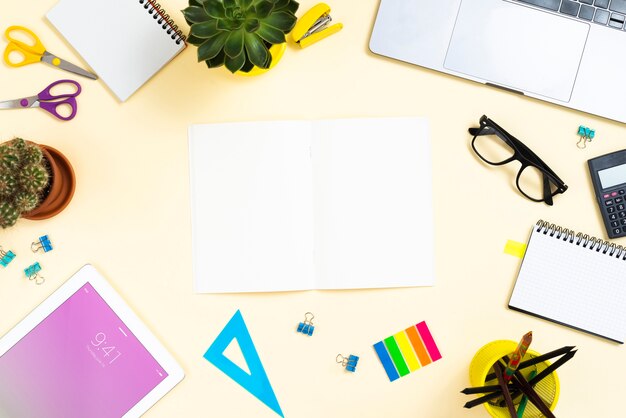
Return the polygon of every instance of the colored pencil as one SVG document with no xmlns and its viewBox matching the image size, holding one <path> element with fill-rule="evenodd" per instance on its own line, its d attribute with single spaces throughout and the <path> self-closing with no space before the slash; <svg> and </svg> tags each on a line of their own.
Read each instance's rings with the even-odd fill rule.
<svg viewBox="0 0 626 418">
<path fill-rule="evenodd" d="M 516 349 L 512 354 L 507 366 L 504 372 L 504 378 L 507 383 L 510 380 L 518 368 L 520 363 L 532 341 L 532 331 L 525 334 L 520 341 Z"/>
</svg>

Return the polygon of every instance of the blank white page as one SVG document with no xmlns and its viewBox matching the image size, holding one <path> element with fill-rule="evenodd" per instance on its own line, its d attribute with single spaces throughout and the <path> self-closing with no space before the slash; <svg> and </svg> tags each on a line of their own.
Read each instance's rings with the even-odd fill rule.
<svg viewBox="0 0 626 418">
<path fill-rule="evenodd" d="M 613 340 L 623 343 L 626 332 L 626 261 L 576 244 L 577 238 L 571 243 L 539 231 L 534 226 L 509 304 L 510 308 L 518 310 Z"/>
<path fill-rule="evenodd" d="M 434 269 L 431 156 L 427 120 L 419 118 L 380 118 L 318 121 L 314 123 L 313 162 L 316 245 L 315 259 L 317 287 L 322 289 L 427 286 L 434 284 Z"/>
<path fill-rule="evenodd" d="M 312 176 L 310 156 L 310 122 L 263 122 L 202 125 L 190 126 L 189 133 L 190 173 L 191 183 L 193 268 L 195 291 L 209 293 L 279 291 L 313 289 L 313 251 Z"/>
<path fill-rule="evenodd" d="M 47 18 L 74 48 L 120 100 L 124 101 L 138 89 L 185 47 L 184 42 L 176 43 L 162 26 L 149 12 L 139 0 L 61 0 L 47 13 Z"/>
</svg>

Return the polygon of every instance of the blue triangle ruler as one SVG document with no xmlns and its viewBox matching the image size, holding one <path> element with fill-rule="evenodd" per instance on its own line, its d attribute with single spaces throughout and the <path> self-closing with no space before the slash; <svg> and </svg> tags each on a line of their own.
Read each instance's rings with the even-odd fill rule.
<svg viewBox="0 0 626 418">
<path fill-rule="evenodd" d="M 284 416 L 250 335 L 241 313 L 238 309 L 231 319 L 206 352 L 203 357 L 283 418 Z M 222 354 L 235 338 L 238 342 L 243 356 L 250 371 L 250 375 Z"/>
</svg>

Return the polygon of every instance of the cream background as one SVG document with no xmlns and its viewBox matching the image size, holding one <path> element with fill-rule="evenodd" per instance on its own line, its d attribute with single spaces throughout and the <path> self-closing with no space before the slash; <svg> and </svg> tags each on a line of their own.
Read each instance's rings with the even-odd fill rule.
<svg viewBox="0 0 626 418">
<path fill-rule="evenodd" d="M 15 227 L 0 231 L 0 245 L 18 253 L 15 261 L 0 273 L 0 334 L 4 334 L 83 264 L 94 263 L 185 368 L 188 377 L 150 411 L 146 417 L 275 417 L 273 413 L 201 357 L 235 311 L 241 309 L 286 417 L 486 417 L 484 409 L 463 410 L 462 405 L 470 398 L 458 392 L 469 384 L 468 367 L 475 350 L 494 339 L 517 339 L 530 329 L 534 331 L 533 349 L 543 352 L 566 345 L 577 345 L 580 353 L 559 371 L 563 390 L 555 413 L 561 417 L 610 417 L 621 407 L 624 347 L 506 309 L 520 261 L 502 253 L 506 239 L 526 240 L 532 224 L 542 218 L 592 235 L 605 236 L 586 167 L 586 159 L 624 148 L 624 127 L 620 124 L 372 55 L 367 48 L 378 0 L 342 0 L 332 3 L 334 17 L 346 25 L 343 31 L 305 50 L 290 45 L 282 62 L 269 73 L 258 78 L 236 78 L 222 69 L 209 71 L 195 60 L 195 47 L 190 47 L 125 103 L 119 104 L 102 83 L 80 78 L 83 87 L 78 118 L 65 124 L 38 110 L 0 111 L 0 133 L 3 141 L 17 135 L 56 147 L 66 154 L 75 168 L 78 183 L 74 200 L 62 214 L 48 221 L 19 221 Z M 437 284 L 431 288 L 360 291 L 316 291 L 275 294 L 199 295 L 192 294 L 187 137 L 188 124 L 232 121 L 418 115 L 430 118 L 434 164 L 434 205 L 436 222 Z M 470 150 L 467 128 L 475 124 L 485 113 L 533 148 L 571 187 L 552 207 L 527 201 L 518 195 L 513 186 L 515 167 L 493 168 L 479 162 Z M 421 320 L 426 320 L 445 358 L 393 383 L 389 383 L 371 344 Z M 0 16 L 0 28 L 19 23 L 35 30 L 51 52 L 80 64 L 80 60 L 43 17 L 55 0 L 3 0 Z M 0 64 L 0 92 L 3 100 L 33 93 L 68 74 L 39 64 L 15 69 Z M 40 261 L 48 282 L 39 288 L 26 281 L 21 270 L 35 260 Z M 32 240 L 47 232 L 56 246 L 52 253 L 34 256 L 28 248 Z M 317 330 L 311 339 L 294 332 L 305 311 L 315 312 Z M 585 150 L 576 149 L 578 124 L 596 127 L 597 139 Z M 347 373 L 333 361 L 338 353 L 361 355 L 356 374 Z M 179 11 L 187 5 L 183 0 L 161 1 L 179 25 L 187 27 Z M 302 0 L 299 16 L 316 1 Z M 47 388 L 33 388 L 33 402 L 38 392 Z"/>
</svg>

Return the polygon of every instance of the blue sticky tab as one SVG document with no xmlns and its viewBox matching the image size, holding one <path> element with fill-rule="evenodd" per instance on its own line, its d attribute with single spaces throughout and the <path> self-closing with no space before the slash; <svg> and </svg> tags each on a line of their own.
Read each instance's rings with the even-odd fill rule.
<svg viewBox="0 0 626 418">
<path fill-rule="evenodd" d="M 379 343 L 374 344 L 374 348 L 388 376 L 391 382 L 399 378 L 399 375 L 395 368 L 391 359 L 382 341 L 377 342 Z"/>
<path fill-rule="evenodd" d="M 206 352 L 204 358 L 283 418 L 284 416 L 250 335 L 240 311 L 238 310 Z M 243 356 L 250 371 L 250 375 L 222 354 L 235 338 L 238 342 Z"/>
</svg>

